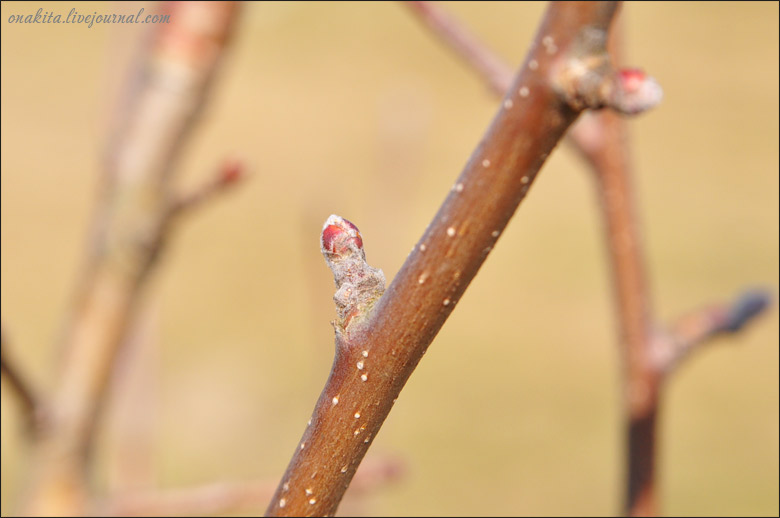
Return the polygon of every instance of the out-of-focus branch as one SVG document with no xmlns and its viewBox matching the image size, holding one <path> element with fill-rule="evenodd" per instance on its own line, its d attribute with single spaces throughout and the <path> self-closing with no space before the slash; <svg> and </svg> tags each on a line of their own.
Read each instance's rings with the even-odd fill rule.
<svg viewBox="0 0 780 518">
<path fill-rule="evenodd" d="M 551 151 L 584 107 L 609 105 L 615 90 L 627 87 L 610 65 L 605 46 L 610 23 L 618 5 L 610 2 L 551 3 L 537 33 L 536 40 L 508 91 L 491 125 L 444 202 L 395 278 L 381 297 L 380 274 L 364 264 L 363 239 L 355 226 L 340 218 L 330 218 L 323 230 L 322 245 L 339 289 L 335 296 L 340 318 L 336 325 L 336 354 L 331 374 L 315 407 L 312 418 L 266 512 L 270 515 L 328 515 L 334 513 L 357 467 L 391 409 L 399 393 L 500 236 Z"/>
<path fill-rule="evenodd" d="M 755 318 L 761 314 L 770 306 L 771 298 L 765 291 L 751 290 L 743 293 L 731 304 L 714 304 L 699 309 L 678 319 L 667 332 L 658 332 L 654 338 L 653 345 L 654 359 L 659 370 L 666 375 L 671 373 L 699 346 L 722 334 L 732 334 L 740 331 Z"/>
<path fill-rule="evenodd" d="M 273 494 L 277 482 L 268 480 L 240 482 L 223 482 L 194 487 L 162 491 L 131 493 L 112 498 L 99 505 L 94 511 L 94 516 L 200 516 L 257 511 L 266 505 Z M 399 459 L 392 457 L 371 458 L 357 471 L 347 498 L 359 498 L 397 481 L 403 477 L 406 468 Z"/>
<path fill-rule="evenodd" d="M 245 163 L 239 159 L 233 158 L 224 161 L 218 170 L 216 174 L 212 175 L 207 181 L 191 192 L 182 195 L 171 204 L 171 217 L 175 217 L 190 210 L 210 201 L 215 197 L 224 193 L 240 182 L 246 179 L 247 175 Z"/>
<path fill-rule="evenodd" d="M 406 1 L 401 3 L 409 8 L 425 26 L 433 32 L 480 75 L 494 94 L 501 96 L 505 94 L 512 82 L 513 70 L 472 34 L 459 22 L 448 14 L 434 2 L 426 1 Z"/>
<path fill-rule="evenodd" d="M 19 401 L 26 421 L 32 430 L 35 429 L 38 406 L 36 392 L 31 386 L 27 378 L 22 375 L 18 366 L 11 357 L 9 350 L 10 346 L 9 340 L 4 326 L 0 326 L 0 365 L 2 373 L 2 378 L 8 382 L 9 387 L 13 390 Z"/>
<path fill-rule="evenodd" d="M 127 109 L 117 111 L 122 116 L 110 141 L 86 272 L 79 286 L 62 342 L 63 353 L 54 382 L 54 389 L 46 407 L 46 429 L 34 446 L 30 488 L 23 512 L 27 514 L 81 514 L 87 508 L 90 492 L 87 483 L 87 460 L 97 419 L 113 367 L 117 351 L 133 321 L 146 279 L 167 240 L 171 213 L 173 173 L 182 148 L 206 99 L 233 28 L 238 8 L 235 2 L 168 2 L 163 5 L 161 14 L 169 16 L 168 22 L 150 25 L 151 37 L 133 77 Z"/>
<path fill-rule="evenodd" d="M 113 493 L 150 489 L 155 486 L 154 459 L 154 433 L 159 412 L 159 361 L 160 351 L 157 301 L 146 300 L 117 356 L 106 401 L 106 412 L 103 433 L 108 437 L 105 457 L 106 490 Z"/>
</svg>

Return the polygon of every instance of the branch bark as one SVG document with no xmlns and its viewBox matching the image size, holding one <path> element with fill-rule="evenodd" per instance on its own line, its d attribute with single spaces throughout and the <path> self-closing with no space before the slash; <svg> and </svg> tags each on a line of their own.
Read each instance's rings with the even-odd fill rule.
<svg viewBox="0 0 780 518">
<path fill-rule="evenodd" d="M 151 25 L 152 37 L 143 57 L 142 66 L 131 81 L 135 86 L 109 145 L 87 265 L 62 342 L 63 356 L 56 373 L 52 395 L 45 408 L 47 425 L 34 444 L 32 474 L 24 510 L 28 514 L 84 514 L 91 498 L 86 476 L 88 456 L 96 423 L 117 352 L 134 318 L 141 293 L 149 274 L 167 239 L 172 205 L 171 182 L 176 161 L 204 103 L 233 27 L 238 7 L 233 2 L 171 2 L 164 5 L 164 14 L 170 15 L 170 22 Z"/>
<path fill-rule="evenodd" d="M 581 3 L 554 3 L 549 7 L 530 52 L 509 89 L 494 120 L 435 217 L 389 287 L 374 305 L 368 304 L 364 312 L 351 315 L 342 328 L 336 325 L 336 353 L 332 370 L 306 430 L 266 512 L 270 515 L 333 515 L 357 467 L 391 409 L 398 394 L 500 236 L 551 151 L 583 108 L 610 105 L 615 92 L 624 87 L 619 76 L 610 68 L 606 48 L 607 32 L 617 5 L 610 2 L 585 2 Z M 349 234 L 341 244 L 351 249 L 363 243 L 362 236 Z M 327 244 L 327 233 L 323 231 L 323 244 Z"/>
</svg>

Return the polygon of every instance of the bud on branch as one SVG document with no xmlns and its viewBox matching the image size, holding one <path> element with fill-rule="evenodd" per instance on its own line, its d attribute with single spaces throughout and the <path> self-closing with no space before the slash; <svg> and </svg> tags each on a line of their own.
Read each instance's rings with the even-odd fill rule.
<svg viewBox="0 0 780 518">
<path fill-rule="evenodd" d="M 333 323 L 337 333 L 344 332 L 355 317 L 365 317 L 371 308 L 384 292 L 385 286 L 385 277 L 382 271 L 372 267 L 366 262 L 362 237 L 356 225 L 336 215 L 331 215 L 324 224 L 321 237 L 321 250 L 334 276 L 334 280 L 337 290 L 334 296 L 339 318 Z"/>
</svg>

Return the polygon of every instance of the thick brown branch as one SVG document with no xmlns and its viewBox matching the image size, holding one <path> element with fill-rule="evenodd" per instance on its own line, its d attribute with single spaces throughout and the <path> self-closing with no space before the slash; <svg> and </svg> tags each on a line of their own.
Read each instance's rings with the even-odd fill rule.
<svg viewBox="0 0 780 518">
<path fill-rule="evenodd" d="M 34 447 L 32 477 L 25 514 L 81 514 L 87 505 L 86 464 L 96 422 L 117 352 L 134 317 L 142 288 L 165 240 L 170 206 L 170 182 L 179 154 L 205 100 L 233 27 L 238 6 L 231 2 L 171 2 L 163 5 L 163 14 L 170 16 L 169 22 L 151 25 L 152 36 L 133 83 L 137 85 L 112 139 L 94 224 L 94 236 L 87 268 L 63 337 L 64 354 L 54 381 L 53 397 L 47 410 L 47 428 Z"/>
<path fill-rule="evenodd" d="M 446 200 L 383 296 L 362 318 L 353 318 L 337 336 L 336 355 L 331 374 L 317 403 L 312 418 L 266 512 L 271 515 L 329 515 L 334 513 L 357 467 L 391 409 L 398 394 L 496 242 L 533 181 L 542 164 L 578 114 L 559 87 L 561 73 L 572 74 L 567 68 L 572 63 L 581 68 L 583 31 L 606 33 L 617 6 L 611 2 L 554 3 L 549 7 L 532 48 L 486 134 L 453 187 Z M 579 71 L 591 74 L 590 67 Z"/>
<path fill-rule="evenodd" d="M 22 375 L 18 366 L 13 360 L 9 352 L 10 344 L 4 326 L 0 328 L 0 365 L 2 372 L 2 377 L 7 381 L 9 386 L 14 392 L 20 402 L 25 419 L 33 431 L 35 429 L 37 410 L 38 412 L 37 393 L 32 388 L 27 378 Z"/>
<path fill-rule="evenodd" d="M 237 159 L 228 159 L 223 162 L 216 174 L 212 175 L 207 181 L 191 192 L 180 196 L 170 204 L 170 216 L 175 217 L 187 211 L 200 206 L 205 203 L 222 194 L 245 179 L 247 175 L 245 163 Z"/>
</svg>

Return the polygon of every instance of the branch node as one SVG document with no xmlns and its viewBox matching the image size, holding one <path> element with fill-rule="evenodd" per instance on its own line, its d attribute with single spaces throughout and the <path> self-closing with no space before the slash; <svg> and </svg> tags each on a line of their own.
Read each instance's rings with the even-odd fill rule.
<svg viewBox="0 0 780 518">
<path fill-rule="evenodd" d="M 610 64 L 608 54 L 604 51 L 572 56 L 564 61 L 553 81 L 566 103 L 575 110 L 610 108 L 619 113 L 627 115 L 636 115 L 657 106 L 663 98 L 663 90 L 655 79 L 636 68 L 629 68 L 614 70 Z"/>
</svg>

